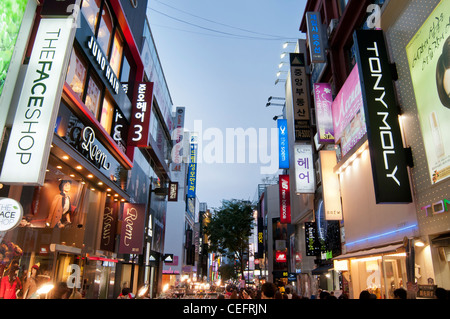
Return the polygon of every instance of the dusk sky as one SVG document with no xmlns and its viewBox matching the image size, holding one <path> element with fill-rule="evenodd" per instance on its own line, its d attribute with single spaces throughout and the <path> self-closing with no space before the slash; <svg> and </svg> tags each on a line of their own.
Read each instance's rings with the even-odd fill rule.
<svg viewBox="0 0 450 319">
<path fill-rule="evenodd" d="M 280 53 L 293 51 L 296 46 L 291 44 L 284 50 L 282 46 L 285 41 L 293 42 L 306 36 L 298 31 L 306 0 L 230 0 L 226 1 L 206 0 L 149 0 L 148 15 L 153 35 L 174 105 L 186 107 L 185 129 L 191 131 L 201 129 L 202 150 L 199 155 L 204 161 L 198 165 L 197 180 L 197 196 L 201 202 L 206 202 L 210 208 L 220 207 L 223 199 L 257 200 L 257 187 L 265 176 L 278 176 L 278 170 L 268 175 L 262 174 L 261 166 L 269 167 L 270 163 L 263 164 L 264 156 L 259 154 L 257 146 L 261 145 L 263 154 L 271 155 L 270 139 L 276 124 L 273 117 L 282 113 L 282 106 L 266 106 L 269 96 L 284 97 L 284 81 L 275 85 L 277 71 L 287 71 L 287 63 L 279 70 L 280 61 L 288 62 L 288 56 L 281 60 Z M 246 140 L 245 163 L 238 163 L 239 147 L 227 148 L 230 142 L 226 137 L 227 128 L 235 130 L 239 128 L 257 133 L 258 145 L 250 145 Z M 235 154 L 230 164 L 230 148 Z M 211 163 L 211 154 L 218 163 Z M 286 73 L 282 73 L 280 77 L 286 79 Z M 228 152 L 229 163 L 225 163 Z"/>
</svg>

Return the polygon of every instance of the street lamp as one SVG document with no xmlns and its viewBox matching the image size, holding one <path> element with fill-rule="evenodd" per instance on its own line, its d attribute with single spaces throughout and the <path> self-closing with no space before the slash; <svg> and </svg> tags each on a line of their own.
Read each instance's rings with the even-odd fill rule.
<svg viewBox="0 0 450 319">
<path fill-rule="evenodd" d="M 275 85 L 279 83 L 277 82 L 286 82 L 286 79 L 276 79 L 275 84 Z"/>
<path fill-rule="evenodd" d="M 277 73 L 277 77 L 278 77 L 283 73 L 287 73 L 287 71 L 278 71 Z"/>
<path fill-rule="evenodd" d="M 288 41 L 283 44 L 283 49 L 285 49 L 288 45 L 292 44 L 296 44 L 296 42 L 290 42 Z"/>
<path fill-rule="evenodd" d="M 283 117 L 285 116 L 283 114 L 279 114 L 281 115 L 274 116 L 273 119 L 275 122 L 278 118 Z"/>
<path fill-rule="evenodd" d="M 285 98 L 281 97 L 277 97 L 269 96 L 268 101 L 269 103 L 272 99 L 277 100 L 285 100 Z"/>
<path fill-rule="evenodd" d="M 268 102 L 266 105 L 266 107 L 270 106 L 271 105 L 279 106 L 283 106 L 284 108 L 285 104 L 281 104 Z"/>
</svg>

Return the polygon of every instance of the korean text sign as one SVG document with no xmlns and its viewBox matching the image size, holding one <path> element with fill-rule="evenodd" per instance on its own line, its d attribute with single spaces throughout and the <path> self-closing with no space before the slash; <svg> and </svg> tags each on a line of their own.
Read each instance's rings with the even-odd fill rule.
<svg viewBox="0 0 450 319">
<path fill-rule="evenodd" d="M 141 82 L 135 84 L 133 99 L 134 99 L 133 104 L 131 121 L 131 125 L 129 135 L 129 141 L 128 145 L 132 146 L 141 147 L 147 147 L 148 143 L 150 119 L 153 94 L 153 82 Z"/>
<path fill-rule="evenodd" d="M 326 62 L 324 46 L 324 42 L 322 38 L 322 31 L 323 33 L 322 26 L 321 17 L 319 12 L 307 12 L 306 15 L 308 39 L 310 51 L 311 63 L 321 63 Z"/>
<path fill-rule="evenodd" d="M 312 153 L 312 145 L 300 144 L 296 144 L 294 147 L 295 178 L 295 189 L 296 193 L 315 193 L 315 180 L 313 160 Z"/>
</svg>

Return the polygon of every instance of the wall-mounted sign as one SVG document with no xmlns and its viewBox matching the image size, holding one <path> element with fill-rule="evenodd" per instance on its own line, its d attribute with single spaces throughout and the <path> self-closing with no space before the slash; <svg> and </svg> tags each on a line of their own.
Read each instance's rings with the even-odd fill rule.
<svg viewBox="0 0 450 319">
<path fill-rule="evenodd" d="M 88 159 L 96 165 L 96 166 L 106 170 L 109 170 L 111 166 L 110 162 L 108 160 L 108 153 L 102 150 L 98 143 L 96 139 L 95 133 L 92 127 L 86 126 L 83 130 L 81 136 L 82 140 L 81 145 L 82 150 L 86 152 Z"/>
<path fill-rule="evenodd" d="M 197 160 L 197 150 L 198 144 L 192 144 L 194 143 L 190 144 L 190 162 L 188 165 L 187 187 L 187 197 L 190 198 L 195 198 L 196 194 L 196 186 Z"/>
<path fill-rule="evenodd" d="M 141 254 L 143 247 L 144 230 L 145 220 L 145 204 L 138 204 L 124 203 L 122 225 L 120 237 L 119 253 L 124 254 Z"/>
<path fill-rule="evenodd" d="M 320 12 L 307 12 L 306 15 L 307 28 L 308 40 L 309 47 L 311 60 L 312 63 L 321 63 L 326 62 L 324 43 L 322 36 L 323 30 L 321 19 Z"/>
<path fill-rule="evenodd" d="M 68 19 L 52 18 L 48 19 L 41 19 L 37 33 L 35 42 L 25 76 L 15 115 L 4 161 L 3 169 L 0 178 L 0 182 L 13 183 L 26 183 L 32 185 L 43 185 L 46 167 L 54 128 L 64 82 L 64 75 L 67 70 L 69 57 L 67 53 L 69 48 L 72 44 L 75 30 L 68 23 Z"/>
<path fill-rule="evenodd" d="M 292 92 L 292 98 L 294 118 L 294 123 L 295 141 L 311 141 L 311 133 L 309 108 L 308 99 L 308 85 L 307 87 L 308 80 L 306 75 L 305 62 L 305 58 L 303 53 L 290 53 L 290 76 Z"/>
<path fill-rule="evenodd" d="M 342 211 L 340 191 L 340 186 L 338 176 L 333 170 L 337 163 L 336 155 L 336 151 L 332 150 L 323 150 L 319 151 L 320 163 L 321 163 L 320 168 L 322 180 L 323 201 L 324 205 L 325 215 L 325 220 L 342 220 Z"/>
<path fill-rule="evenodd" d="M 164 264 L 165 263 L 173 263 L 174 261 L 174 255 L 172 254 L 165 254 L 163 257 Z"/>
<path fill-rule="evenodd" d="M 332 92 L 330 83 L 314 83 L 313 86 L 315 104 L 316 116 L 316 122 L 319 141 L 321 143 L 334 143 L 334 134 L 332 112 Z"/>
<path fill-rule="evenodd" d="M 5 232 L 3 231 L 8 231 L 15 228 L 21 222 L 23 214 L 23 209 L 21 205 L 18 201 L 10 198 L 0 198 L 0 231 Z"/>
<path fill-rule="evenodd" d="M 121 85 L 108 61 L 108 58 L 102 51 L 94 36 L 91 36 L 87 42 L 87 46 L 89 49 L 90 54 L 94 57 L 94 61 L 98 64 L 97 65 L 104 74 L 108 81 L 115 94 L 119 94 L 119 89 Z"/>
<path fill-rule="evenodd" d="M 104 211 L 103 219 L 102 232 L 100 242 L 100 249 L 103 250 L 114 252 L 115 246 L 116 229 L 118 213 L 118 205 L 114 205 L 114 203 L 111 199 L 110 201 L 107 200 Z"/>
<path fill-rule="evenodd" d="M 178 199 L 178 182 L 169 182 L 168 195 L 168 201 L 171 201 L 176 202 Z"/>
<path fill-rule="evenodd" d="M 287 262 L 287 253 L 283 251 L 276 251 L 276 262 L 283 263 Z"/>
<path fill-rule="evenodd" d="M 358 67 L 354 66 L 341 89 L 332 103 L 332 113 L 334 133 L 336 141 L 340 141 L 342 154 L 343 156 L 350 151 L 367 132 L 361 89 Z"/>
<path fill-rule="evenodd" d="M 312 154 L 312 145 L 300 144 L 296 144 L 294 147 L 294 153 L 295 175 L 295 189 L 296 193 L 315 193 L 315 183 L 314 166 Z"/>
<path fill-rule="evenodd" d="M 392 75 L 386 48 L 383 30 L 356 30 L 354 36 L 358 68 L 361 79 L 361 88 L 366 119 L 368 139 L 376 199 L 376 203 L 408 203 L 412 201 L 406 158 L 398 118 L 398 108 L 396 101 Z"/>
<path fill-rule="evenodd" d="M 422 211 L 425 211 L 427 217 L 443 213 L 449 211 L 450 201 L 449 199 L 444 199 L 422 207 L 421 208 Z"/>
<path fill-rule="evenodd" d="M 280 222 L 288 224 L 291 223 L 291 211 L 290 194 L 290 190 L 289 175 L 279 175 L 279 189 L 280 211 Z"/>
<path fill-rule="evenodd" d="M 448 79 L 445 85 L 444 73 L 448 74 L 448 60 L 449 52 L 448 47 L 450 39 L 450 29 L 448 25 L 450 18 L 450 1 L 441 1 L 436 7 L 407 45 L 406 50 L 417 109 L 420 129 L 428 165 L 428 173 L 431 185 L 450 178 L 450 135 L 448 131 L 450 120 L 450 97 L 444 87 L 449 85 Z"/>
<path fill-rule="evenodd" d="M 316 223 L 314 222 L 305 222 L 305 236 L 306 252 L 306 256 L 316 256 L 317 254 L 317 245 L 318 247 L 317 240 L 317 236 Z"/>
<path fill-rule="evenodd" d="M 173 132 L 172 140 L 176 140 L 172 150 L 172 161 L 173 159 L 172 167 L 172 171 L 180 171 L 181 167 L 183 151 L 186 152 L 183 148 L 183 135 L 184 131 L 185 111 L 185 107 L 177 107 L 176 110 L 175 124 L 175 128 Z"/>
<path fill-rule="evenodd" d="M 279 168 L 281 169 L 285 169 L 289 168 L 289 146 L 288 139 L 287 120 L 285 119 L 278 119 L 277 122 L 278 129 L 279 145 Z"/>
<path fill-rule="evenodd" d="M 139 147 L 148 147 L 149 130 L 151 111 L 153 96 L 153 82 L 142 82 L 140 83 L 136 83 L 134 92 L 133 97 L 133 104 L 132 113 L 129 136 L 129 145 Z"/>
</svg>

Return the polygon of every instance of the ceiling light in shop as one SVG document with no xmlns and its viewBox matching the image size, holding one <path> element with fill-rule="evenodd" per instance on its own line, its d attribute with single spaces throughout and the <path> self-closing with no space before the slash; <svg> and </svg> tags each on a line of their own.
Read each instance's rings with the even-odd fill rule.
<svg viewBox="0 0 450 319">
<path fill-rule="evenodd" d="M 55 166 L 57 167 L 55 168 L 62 169 L 62 166 L 58 165 L 59 166 Z"/>
<path fill-rule="evenodd" d="M 81 170 L 83 167 L 80 165 L 76 166 L 77 171 L 78 170 Z"/>
<path fill-rule="evenodd" d="M 61 157 L 63 158 L 61 159 L 68 160 L 69 158 L 69 156 L 65 155 Z"/>
<path fill-rule="evenodd" d="M 111 191 L 111 188 L 107 188 L 106 191 L 109 192 Z"/>
<path fill-rule="evenodd" d="M 68 175 L 73 178 L 76 176 L 73 174 Z"/>
<path fill-rule="evenodd" d="M 118 197 L 120 195 L 116 194 L 115 193 L 114 197 Z"/>
<path fill-rule="evenodd" d="M 93 175 L 92 174 L 88 174 L 87 177 L 89 178 L 93 178 Z"/>
<path fill-rule="evenodd" d="M 91 188 L 92 191 L 95 191 L 95 188 Z"/>
<path fill-rule="evenodd" d="M 103 182 L 99 181 L 101 182 L 98 182 L 98 185 L 103 185 Z"/>
</svg>

